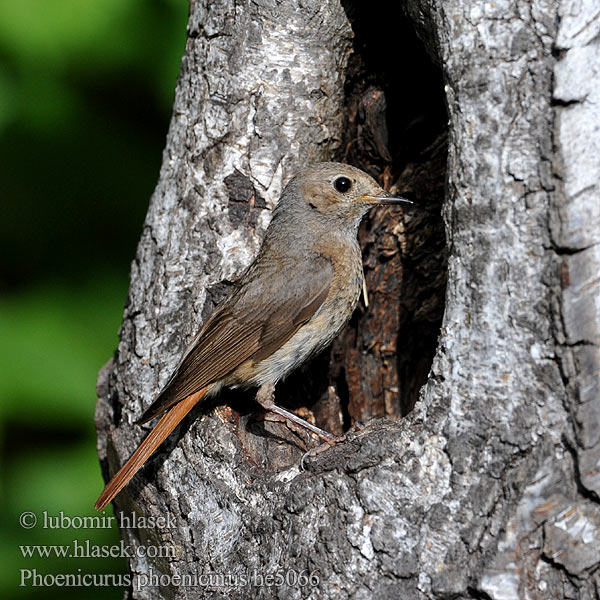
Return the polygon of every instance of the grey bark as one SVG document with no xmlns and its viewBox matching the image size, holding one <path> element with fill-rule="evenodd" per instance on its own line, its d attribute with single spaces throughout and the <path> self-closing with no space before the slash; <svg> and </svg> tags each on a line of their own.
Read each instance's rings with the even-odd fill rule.
<svg viewBox="0 0 600 600">
<path fill-rule="evenodd" d="M 278 424 L 255 428 L 248 396 L 246 411 L 198 411 L 118 498 L 116 509 L 151 516 L 170 516 L 173 527 L 122 530 L 131 546 L 177 546 L 180 553 L 173 559 L 134 558 L 129 562 L 135 585 L 143 574 L 168 575 L 161 585 L 129 590 L 134 598 L 589 598 L 598 598 L 600 459 L 600 200 L 600 13 L 593 2 L 412 0 L 404 6 L 444 74 L 449 120 L 447 185 L 444 214 L 449 259 L 444 317 L 433 365 L 414 410 L 400 421 L 379 420 L 350 435 L 348 441 L 307 461 L 306 472 L 298 468 L 299 449 L 291 446 Z M 187 44 L 161 171 L 132 269 L 131 286 L 116 354 L 99 375 L 97 418 L 99 454 L 105 471 L 113 473 L 145 435 L 133 422 L 168 378 L 183 349 L 223 291 L 222 281 L 234 279 L 253 257 L 283 183 L 299 166 L 332 157 L 342 141 L 345 69 L 352 49 L 350 24 L 339 2 L 310 0 L 280 5 L 265 0 L 237 3 L 192 1 Z M 257 585 L 259 576 L 284 575 L 283 585 Z M 302 572 L 316 575 L 302 589 L 293 578 Z"/>
</svg>

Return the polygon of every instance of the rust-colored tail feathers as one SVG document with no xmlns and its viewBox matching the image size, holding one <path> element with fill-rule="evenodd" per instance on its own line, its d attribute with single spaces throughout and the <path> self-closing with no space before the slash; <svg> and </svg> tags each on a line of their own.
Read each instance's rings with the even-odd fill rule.
<svg viewBox="0 0 600 600">
<path fill-rule="evenodd" d="M 189 412 L 206 394 L 207 388 L 203 389 L 189 396 L 170 408 L 160 419 L 156 425 L 121 469 L 117 472 L 106 486 L 96 502 L 95 509 L 102 510 L 119 493 L 146 461 Z"/>
</svg>

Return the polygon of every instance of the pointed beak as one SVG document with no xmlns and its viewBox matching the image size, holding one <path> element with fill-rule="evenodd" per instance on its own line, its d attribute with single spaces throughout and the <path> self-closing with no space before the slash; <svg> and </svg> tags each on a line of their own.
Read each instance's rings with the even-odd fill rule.
<svg viewBox="0 0 600 600">
<path fill-rule="evenodd" d="M 398 204 L 415 205 L 412 201 L 402 197 L 398 196 L 394 196 L 388 192 L 383 191 L 378 195 L 373 195 L 365 194 L 358 199 L 369 204 L 388 205 L 400 205 Z"/>
</svg>

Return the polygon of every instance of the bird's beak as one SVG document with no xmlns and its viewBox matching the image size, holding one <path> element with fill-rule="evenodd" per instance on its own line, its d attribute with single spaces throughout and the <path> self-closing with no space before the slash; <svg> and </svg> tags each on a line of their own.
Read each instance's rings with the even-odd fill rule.
<svg viewBox="0 0 600 600">
<path fill-rule="evenodd" d="M 358 198 L 358 200 L 365 202 L 369 204 L 390 205 L 396 205 L 400 204 L 415 205 L 412 201 L 402 197 L 394 196 L 388 192 L 382 190 L 380 194 L 375 196 L 375 195 L 366 194 Z"/>
</svg>

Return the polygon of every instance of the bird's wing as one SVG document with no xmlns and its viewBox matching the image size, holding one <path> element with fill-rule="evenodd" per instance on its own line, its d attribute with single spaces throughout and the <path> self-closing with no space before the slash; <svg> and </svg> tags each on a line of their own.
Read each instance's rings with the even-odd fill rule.
<svg viewBox="0 0 600 600">
<path fill-rule="evenodd" d="M 309 321 L 327 297 L 333 277 L 333 268 L 328 258 L 318 255 L 309 260 L 305 258 L 285 266 L 260 263 L 259 268 L 251 268 L 242 279 L 236 289 L 214 312 L 197 335 L 191 348 L 162 392 L 143 415 L 139 422 L 144 423 L 159 415 L 188 396 L 228 375 L 248 359 L 261 360 L 269 356 L 289 340 L 302 325 Z"/>
</svg>

